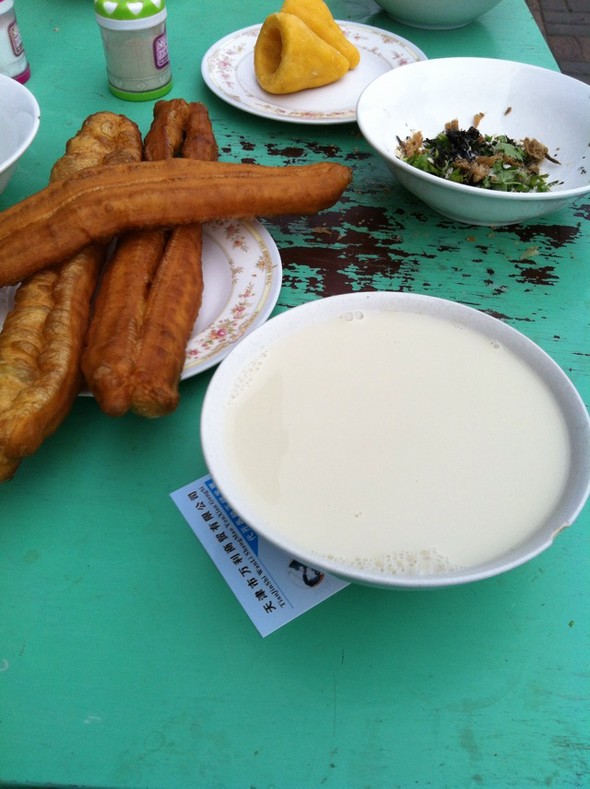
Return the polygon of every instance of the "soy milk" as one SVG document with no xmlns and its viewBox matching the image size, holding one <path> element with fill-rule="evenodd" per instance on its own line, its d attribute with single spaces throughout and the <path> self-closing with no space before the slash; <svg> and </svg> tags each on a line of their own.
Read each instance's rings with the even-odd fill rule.
<svg viewBox="0 0 590 789">
<path fill-rule="evenodd" d="M 554 508 L 565 486 L 570 450 L 565 424 L 552 394 L 532 370 L 507 349 L 474 330 L 439 317 L 406 312 L 365 310 L 347 313 L 280 339 L 245 370 L 231 393 L 223 434 L 233 483 L 262 521 L 294 545 L 357 567 L 402 574 L 430 573 L 472 566 L 497 557 L 527 537 Z"/>
</svg>

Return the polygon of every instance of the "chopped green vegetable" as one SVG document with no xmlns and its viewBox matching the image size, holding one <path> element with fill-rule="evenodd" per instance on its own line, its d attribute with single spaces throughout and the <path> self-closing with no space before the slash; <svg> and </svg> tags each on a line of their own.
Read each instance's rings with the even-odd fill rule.
<svg viewBox="0 0 590 789">
<path fill-rule="evenodd" d="M 422 132 L 417 132 L 403 141 L 399 140 L 401 160 L 419 169 L 450 181 L 498 191 L 515 192 L 548 192 L 552 184 L 548 182 L 548 174 L 540 172 L 540 163 L 545 159 L 558 163 L 548 155 L 547 148 L 536 140 L 528 138 L 519 143 L 504 135 L 482 135 L 474 125 L 466 130 L 459 130 L 457 120 L 446 124 L 444 130 L 433 139 L 423 139 Z"/>
</svg>

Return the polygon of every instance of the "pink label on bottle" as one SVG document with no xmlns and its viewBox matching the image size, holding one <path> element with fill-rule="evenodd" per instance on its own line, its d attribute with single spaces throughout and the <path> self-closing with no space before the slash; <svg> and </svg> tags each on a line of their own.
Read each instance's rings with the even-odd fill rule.
<svg viewBox="0 0 590 789">
<path fill-rule="evenodd" d="M 24 49 L 21 36 L 19 30 L 16 20 L 8 26 L 8 33 L 12 48 L 15 56 L 19 56 L 23 54 Z"/>
<path fill-rule="evenodd" d="M 158 69 L 165 68 L 169 63 L 168 43 L 167 42 L 166 31 L 154 39 L 153 46 L 154 63 Z"/>
</svg>

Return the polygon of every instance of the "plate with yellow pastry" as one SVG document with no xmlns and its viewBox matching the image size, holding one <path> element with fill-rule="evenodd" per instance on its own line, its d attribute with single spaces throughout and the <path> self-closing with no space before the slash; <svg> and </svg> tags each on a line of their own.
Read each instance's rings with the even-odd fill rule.
<svg viewBox="0 0 590 789">
<path fill-rule="evenodd" d="M 262 22 L 227 35 L 209 48 L 202 60 L 201 73 L 209 89 L 227 103 L 252 114 L 281 121 L 305 124 L 332 124 L 356 121 L 356 103 L 365 87 L 383 73 L 406 64 L 426 59 L 426 55 L 413 43 L 390 32 L 360 23 L 332 20 L 338 27 L 342 37 L 333 29 L 330 20 L 323 31 L 290 11 L 288 4 L 292 0 L 285 0 L 285 6 Z"/>
</svg>

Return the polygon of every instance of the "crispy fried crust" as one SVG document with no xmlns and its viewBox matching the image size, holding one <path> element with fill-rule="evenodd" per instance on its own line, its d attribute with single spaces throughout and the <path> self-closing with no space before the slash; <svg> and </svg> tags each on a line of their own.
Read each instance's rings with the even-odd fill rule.
<svg viewBox="0 0 590 789">
<path fill-rule="evenodd" d="M 190 106 L 184 99 L 160 100 L 155 104 L 153 121 L 144 139 L 143 156 L 146 161 L 156 161 L 170 159 L 179 154 L 183 143 L 186 124 L 189 114 Z"/>
<path fill-rule="evenodd" d="M 188 224 L 223 218 L 315 213 L 336 203 L 351 179 L 351 169 L 337 163 L 321 163 L 280 167 L 216 162 L 201 162 L 179 158 L 158 162 L 131 163 L 91 169 L 54 183 L 0 214 L 0 285 L 14 283 L 42 268 L 55 264 L 74 254 L 89 243 L 105 241 L 127 230 Z M 26 241 L 34 236 L 36 240 L 33 248 Z"/>
<path fill-rule="evenodd" d="M 125 235 L 108 265 L 100 288 L 81 364 L 87 383 L 103 411 L 112 416 L 120 416 L 130 409 L 143 416 L 152 417 L 160 416 L 174 409 L 178 401 L 178 383 L 184 363 L 186 345 L 201 305 L 203 290 L 202 261 L 202 225 L 193 224 L 174 228 L 169 235 L 161 231 L 136 231 Z M 144 156 L 148 161 L 158 156 L 172 158 L 177 155 L 214 161 L 219 153 L 206 107 L 176 99 L 155 104 L 153 121 L 144 141 Z"/>
<path fill-rule="evenodd" d="M 130 408 L 139 415 L 151 418 L 162 416 L 176 409 L 179 399 L 178 384 L 185 361 L 185 349 L 202 302 L 203 284 L 201 260 L 202 244 L 202 225 L 189 225 L 176 230 L 172 233 L 152 287 L 133 376 Z"/>
<path fill-rule="evenodd" d="M 162 229 L 146 229 L 124 234 L 118 241 L 115 252 L 107 264 L 98 293 L 81 363 L 86 383 L 103 411 L 112 416 L 121 416 L 130 409 L 132 394 L 132 378 L 144 328 L 148 302 L 157 270 L 165 250 L 168 232 Z M 180 98 L 167 101 L 158 101 L 154 107 L 154 118 L 143 144 L 143 158 L 147 161 L 172 158 L 178 154 L 183 143 L 185 127 L 189 112 L 189 104 Z"/>
<path fill-rule="evenodd" d="M 162 416 L 176 409 L 179 399 L 178 385 L 185 360 L 185 349 L 202 303 L 204 284 L 202 266 L 202 251 L 203 237 L 201 224 L 191 224 L 173 229 L 151 290 L 132 383 L 131 408 L 137 414 L 150 418 Z M 181 152 L 182 157 L 214 162 L 218 157 L 218 148 L 207 110 L 202 103 L 192 103 L 185 124 L 185 136 Z"/>
<path fill-rule="evenodd" d="M 190 105 L 186 123 L 184 140 L 182 145 L 181 154 L 183 158 L 212 162 L 218 160 L 218 147 L 206 107 L 200 103 L 194 103 Z"/>
<path fill-rule="evenodd" d="M 141 160 L 140 132 L 137 125 L 124 116 L 108 112 L 99 112 L 87 117 L 78 133 L 66 143 L 65 153 L 53 166 L 50 177 L 50 182 L 58 181 L 76 174 L 86 169 L 109 164 L 119 164 L 129 162 L 137 162 Z"/>
<path fill-rule="evenodd" d="M 15 308 L 8 317 L 1 337 L 5 340 L 0 347 L 2 386 L 8 381 L 15 397 L 0 414 L 0 480 L 7 469 L 13 474 L 21 458 L 35 452 L 47 436 L 53 433 L 68 412 L 80 388 L 79 361 L 89 317 L 89 309 L 99 270 L 104 258 L 103 250 L 96 246 L 89 246 L 60 269 L 43 271 L 18 290 Z"/>
<path fill-rule="evenodd" d="M 39 271 L 21 284 L 16 293 L 14 309 L 8 314 L 0 335 L 0 482 L 14 476 L 22 457 L 32 454 L 47 436 L 55 430 L 69 411 L 80 387 L 80 358 L 89 319 L 91 301 L 106 252 L 103 245 L 93 244 L 84 248 L 60 266 Z M 108 113 L 98 113 L 87 119 L 78 133 L 67 145 L 65 154 L 53 168 L 51 178 L 56 181 L 84 167 L 94 167 L 104 162 L 123 162 L 138 161 L 141 155 L 141 136 L 136 126 L 125 118 Z"/>
<path fill-rule="evenodd" d="M 130 381 L 135 365 L 135 358 L 143 327 L 148 293 L 165 248 L 166 234 L 158 230 L 124 234 L 119 241 L 113 255 L 106 265 L 96 300 L 81 363 L 86 383 L 103 411 L 112 416 L 120 416 L 129 410 L 131 398 Z"/>
</svg>

